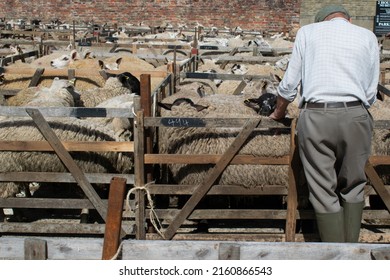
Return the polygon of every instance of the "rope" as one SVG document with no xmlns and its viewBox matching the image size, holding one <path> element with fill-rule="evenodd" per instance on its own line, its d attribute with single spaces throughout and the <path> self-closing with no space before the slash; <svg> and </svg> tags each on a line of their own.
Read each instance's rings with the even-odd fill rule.
<svg viewBox="0 0 390 280">
<path fill-rule="evenodd" d="M 123 246 L 123 240 L 118 247 L 116 254 L 109 260 L 116 260 Z"/>
<path fill-rule="evenodd" d="M 126 198 L 126 211 L 132 211 L 129 201 L 130 194 L 137 190 L 143 190 L 146 192 L 149 208 L 150 206 L 150 212 L 149 217 L 151 222 L 153 226 L 157 232 L 163 239 L 165 238 L 163 234 L 160 230 L 162 227 L 161 223 L 154 209 L 154 205 L 153 200 L 149 191 L 147 187 L 152 184 L 156 182 L 152 181 L 141 187 L 134 187 L 128 191 Z"/>
<path fill-rule="evenodd" d="M 126 212 L 128 211 L 132 211 L 129 201 L 130 201 L 130 195 L 135 191 L 140 190 L 144 190 L 146 193 L 150 209 L 151 209 L 149 217 L 152 224 L 158 233 L 163 239 L 164 237 L 163 233 L 158 229 L 162 227 L 161 223 L 155 211 L 154 210 L 154 206 L 152 198 L 150 193 L 147 187 L 152 184 L 156 181 L 152 181 L 141 187 L 134 187 L 128 191 L 127 195 L 126 196 Z M 112 260 L 116 260 L 119 255 L 119 254 L 122 249 L 123 245 L 123 240 L 118 247 L 116 254 L 110 259 Z"/>
</svg>

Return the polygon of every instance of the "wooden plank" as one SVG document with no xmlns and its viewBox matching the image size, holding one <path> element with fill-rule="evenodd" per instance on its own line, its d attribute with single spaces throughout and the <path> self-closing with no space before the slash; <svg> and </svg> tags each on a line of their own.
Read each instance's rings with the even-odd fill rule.
<svg viewBox="0 0 390 280">
<path fill-rule="evenodd" d="M 84 69 L 77 68 L 79 69 L 74 69 L 76 78 L 87 78 L 93 76 L 100 76 L 99 72 L 100 70 L 96 68 L 82 68 Z M 7 67 L 9 68 L 4 68 L 4 73 L 7 74 L 34 75 L 36 69 L 32 68 L 11 68 Z M 68 69 L 53 69 L 49 68 L 44 70 L 41 77 L 55 76 L 64 77 L 68 77 Z M 148 74 L 152 77 L 158 78 L 162 78 L 166 77 L 167 73 L 166 71 L 160 71 L 154 70 L 156 71 L 130 71 L 134 76 L 139 77 L 143 74 Z M 108 73 L 119 74 L 124 71 L 118 70 L 107 70 Z"/>
<path fill-rule="evenodd" d="M 10 63 L 13 63 L 18 60 L 22 60 L 23 63 L 25 59 L 25 58 L 32 57 L 32 56 L 37 57 L 38 57 L 38 51 L 36 50 L 34 51 L 30 51 L 22 54 L 12 55 L 5 57 L 1 59 L 1 63 L 0 66 L 5 66 Z"/>
<path fill-rule="evenodd" d="M 241 80 L 245 79 L 252 80 L 256 80 L 269 79 L 269 75 L 248 75 L 226 74 L 206 73 L 188 72 L 180 73 L 180 78 L 185 79 L 185 78 L 194 79 L 206 79 L 213 80 L 217 79 L 226 80 Z"/>
<path fill-rule="evenodd" d="M 372 256 L 374 260 L 390 260 L 390 247 L 386 247 L 388 248 L 376 248 L 371 250 L 371 256 Z"/>
<path fill-rule="evenodd" d="M 297 183 L 298 179 L 299 169 L 301 169 L 298 148 L 296 145 L 297 137 L 296 139 L 295 130 L 297 121 L 295 118 L 291 126 L 290 151 L 290 159 L 288 175 L 288 187 L 287 206 L 286 229 L 286 242 L 294 242 L 295 240 L 296 225 L 297 213 L 298 202 L 297 193 Z"/>
<path fill-rule="evenodd" d="M 82 224 L 77 221 L 71 222 L 51 222 L 21 223 L 23 222 L 14 223 L 8 222 L 4 223 L 0 223 L 0 233 L 15 233 L 20 235 L 33 234 L 37 234 L 54 235 L 58 234 L 81 235 L 98 235 L 103 236 L 105 231 L 105 224 Z M 122 226 L 130 235 L 133 231 L 134 224 L 127 224 Z M 98 256 L 101 258 L 101 248 Z"/>
<path fill-rule="evenodd" d="M 113 258 L 117 252 L 120 244 L 121 234 L 121 225 L 123 208 L 125 196 L 126 186 L 126 180 L 122 178 L 118 177 L 114 177 L 110 185 L 108 204 L 106 226 L 105 230 L 103 247 L 102 258 L 104 260 L 108 260 Z"/>
<path fill-rule="evenodd" d="M 190 220 L 199 220 L 203 219 L 218 220 L 240 219 L 253 220 L 286 220 L 287 210 L 269 209 L 195 209 L 188 218 Z M 363 219 L 376 219 L 385 221 L 390 219 L 388 211 L 384 210 L 364 210 L 363 215 Z M 159 218 L 170 220 L 173 220 L 180 210 L 178 209 L 154 209 Z M 296 220 L 315 220 L 315 215 L 313 210 L 300 210 L 296 212 Z M 147 210 L 145 214 L 149 215 L 149 210 Z"/>
<path fill-rule="evenodd" d="M 71 80 L 76 78 L 76 76 L 75 69 L 68 69 L 68 80 Z"/>
<path fill-rule="evenodd" d="M 380 84 L 378 84 L 378 90 L 379 92 L 387 95 L 388 96 L 390 96 L 390 90 L 388 89 L 384 86 Z M 382 97 L 383 99 L 383 96 Z"/>
<path fill-rule="evenodd" d="M 183 222 L 190 214 L 198 203 L 209 190 L 214 182 L 227 166 L 234 156 L 241 148 L 241 147 L 258 124 L 261 120 L 253 118 L 247 121 L 243 128 L 239 134 L 226 151 L 223 157 L 219 160 L 211 171 L 206 179 L 203 184 L 199 185 L 194 193 L 191 197 L 183 207 L 180 212 L 169 226 L 163 233 L 166 239 L 171 239 L 174 235 L 177 230 Z"/>
<path fill-rule="evenodd" d="M 216 163 L 221 159 L 222 155 L 213 155 L 209 154 L 205 155 L 200 155 L 192 154 L 194 155 L 172 154 L 145 154 L 144 156 L 145 164 L 157 164 L 155 163 L 164 164 L 172 163 L 189 164 L 203 164 Z M 287 165 L 290 160 L 290 156 L 274 157 L 261 157 L 250 155 L 237 155 L 233 157 L 231 164 L 256 164 L 283 165 Z"/>
<path fill-rule="evenodd" d="M 110 151 L 115 152 L 134 152 L 134 142 L 120 142 L 110 141 L 94 142 L 82 141 L 78 142 L 62 141 L 61 143 L 67 151 L 83 151 L 106 152 Z M 3 151 L 54 151 L 54 150 L 47 141 L 0 141 L 0 149 Z"/>
<path fill-rule="evenodd" d="M 385 188 L 383 182 L 376 172 L 370 161 L 368 161 L 365 167 L 365 171 L 367 176 L 371 182 L 374 188 L 377 193 L 381 198 L 385 205 L 388 211 L 390 212 L 390 192 L 389 190 Z"/>
<path fill-rule="evenodd" d="M 72 158 L 63 146 L 60 141 L 50 127 L 43 117 L 40 113 L 38 109 L 33 109 L 29 108 L 31 109 L 26 109 L 27 113 L 32 117 L 38 128 L 43 135 L 53 148 L 59 157 L 66 167 L 72 174 L 86 195 L 90 200 L 104 221 L 105 221 L 107 212 L 107 206 L 103 204 L 99 196 L 94 189 L 78 166 L 75 163 Z"/>
<path fill-rule="evenodd" d="M 266 62 L 275 62 L 277 61 L 281 58 L 276 56 L 272 56 L 274 57 L 268 56 L 233 56 L 229 55 L 225 56 L 219 56 L 216 60 L 215 64 L 220 64 L 222 65 L 230 63 L 241 63 L 256 64 L 260 64 Z"/>
<path fill-rule="evenodd" d="M 247 117 L 243 118 L 207 118 L 173 117 L 145 117 L 144 124 L 147 127 L 151 126 L 162 127 L 212 127 L 210 128 L 219 127 L 242 127 L 246 123 L 248 119 L 252 119 Z M 262 121 L 256 126 L 261 130 L 268 130 L 271 128 L 285 128 L 287 131 L 279 130 L 282 133 L 290 133 L 290 127 L 292 119 L 285 119 L 282 121 L 276 121 L 266 117 L 262 117 Z"/>
<path fill-rule="evenodd" d="M 229 56 L 233 56 L 238 52 L 238 48 L 236 47 L 237 48 L 233 48 L 229 54 Z M 225 69 L 226 65 L 231 61 L 229 60 L 227 60 L 221 64 L 220 67 L 221 69 Z"/>
<path fill-rule="evenodd" d="M 213 185 L 207 194 L 208 195 L 271 195 L 287 195 L 288 190 L 285 186 L 275 185 L 266 185 L 250 188 L 245 188 L 241 186 L 227 185 Z M 189 195 L 193 193 L 196 187 L 195 185 L 176 185 L 156 184 L 152 184 L 148 186 L 148 191 L 152 194 L 156 194 Z"/>
<path fill-rule="evenodd" d="M 200 220 L 204 219 L 213 220 L 286 220 L 287 210 L 267 209 L 194 209 L 189 215 L 186 219 L 191 220 Z M 175 220 L 178 215 L 180 215 L 180 209 L 154 209 L 160 219 Z M 301 219 L 308 220 L 314 219 L 314 215 L 313 211 L 307 210 L 303 211 L 303 210 L 296 213 L 297 219 Z M 148 216 L 149 210 L 146 211 L 146 216 Z"/>
<path fill-rule="evenodd" d="M 370 162 L 373 166 L 380 165 L 390 165 L 390 156 L 370 156 L 369 160 Z"/>
<path fill-rule="evenodd" d="M 246 87 L 247 83 L 246 81 L 241 81 L 240 83 L 235 90 L 234 89 L 233 95 L 240 95 L 244 88 Z"/>
<path fill-rule="evenodd" d="M 141 108 L 143 111 L 143 117 L 150 117 L 152 116 L 151 81 L 151 76 L 147 74 L 142 74 L 140 79 L 141 87 Z M 144 129 L 145 147 L 144 153 L 152 153 L 153 147 L 153 135 L 152 128 L 148 127 Z M 146 179 L 147 183 L 153 180 L 153 166 L 149 165 L 145 165 Z"/>
<path fill-rule="evenodd" d="M 220 260 L 240 260 L 240 245 L 233 244 L 229 243 L 222 243 L 219 245 L 218 258 Z"/>
<path fill-rule="evenodd" d="M 27 260 L 46 260 L 47 258 L 47 241 L 36 238 L 26 238 L 24 242 L 24 259 Z"/>
<path fill-rule="evenodd" d="M 229 244 L 240 246 L 240 259 L 245 260 L 331 260 L 372 260 L 371 252 L 375 250 L 385 250 L 390 246 L 386 244 L 348 243 L 342 243 L 300 242 L 296 243 L 280 242 L 256 242 L 259 240 L 272 240 L 272 236 L 266 235 L 257 235 L 257 240 L 251 242 L 256 236 L 248 236 L 248 241 L 241 240 L 239 236 L 229 235 L 229 241 L 234 241 Z M 141 241 L 137 240 L 127 240 L 123 241 L 122 260 L 154 260 L 158 262 L 160 260 L 218 260 L 219 253 L 221 244 L 226 244 L 227 242 L 216 240 L 203 240 L 199 239 L 203 234 L 193 234 L 195 240 L 176 240 L 179 235 L 175 236 L 176 241 L 152 240 Z M 101 256 L 101 252 L 103 239 L 96 237 L 85 238 L 79 237 L 45 237 L 48 248 L 48 260 L 99 260 Z M 0 250 L 0 259 L 5 260 L 24 260 L 24 241 L 25 237 L 15 236 L 5 236 L 0 238 L 0 242 L 3 248 L 7 248 L 7 250 Z M 300 233 L 298 237 L 300 241 L 306 239 L 311 240 L 315 240 L 313 237 L 305 237 Z M 273 240 L 281 240 L 283 236 L 279 235 Z M 240 239 L 234 239 L 235 236 Z M 159 237 L 156 233 L 154 236 Z"/>
<path fill-rule="evenodd" d="M 137 144 L 135 148 L 134 155 L 135 177 L 135 187 L 144 187 L 145 183 L 145 169 L 143 156 L 142 156 L 145 152 L 145 136 L 143 119 L 143 112 L 141 109 L 141 101 L 139 96 L 134 99 L 134 108 L 136 112 L 136 124 L 134 127 L 134 139 Z M 136 235 L 136 239 L 141 240 L 146 239 L 145 220 L 145 190 L 140 189 L 135 192 L 135 200 L 138 206 L 135 211 Z"/>
<path fill-rule="evenodd" d="M 43 107 L 39 109 L 41 113 L 44 117 L 70 117 L 83 118 L 90 117 L 109 118 L 118 117 L 131 118 L 135 117 L 134 116 L 130 109 L 124 108 L 92 108 L 70 107 Z M 29 117 L 26 111 L 27 107 L 0 106 L 0 115 L 10 117 Z"/>
<path fill-rule="evenodd" d="M 29 87 L 36 87 L 38 85 L 39 81 L 45 70 L 44 68 L 37 68 L 34 73 L 32 78 L 28 86 Z"/>
<path fill-rule="evenodd" d="M 72 199 L 68 198 L 66 199 L 60 198 L 62 199 L 54 198 L 39 198 L 33 197 L 35 198 L 0 198 L 0 204 L 1 208 L 19 208 L 42 209 L 94 209 L 93 204 L 87 199 Z M 107 200 L 102 200 L 105 205 L 107 205 Z"/>
<path fill-rule="evenodd" d="M 175 117 L 145 117 L 144 123 L 147 127 L 151 126 L 162 127 L 227 127 L 242 127 L 248 118 L 197 118 Z M 261 123 L 257 127 L 257 129 L 264 130 L 268 130 L 272 128 L 284 128 L 287 130 L 278 130 L 282 133 L 290 133 L 290 128 L 292 120 L 288 118 L 281 121 L 276 121 L 266 117 L 263 117 Z M 390 129 L 390 121 L 386 120 L 379 120 L 374 122 L 374 129 Z"/>
<path fill-rule="evenodd" d="M 0 182 L 47 182 L 70 183 L 77 183 L 71 173 L 53 172 L 0 172 Z M 110 184 L 112 177 L 118 176 L 126 178 L 128 184 L 134 184 L 134 174 L 101 173 L 84 173 L 89 182 L 92 183 Z"/>
<path fill-rule="evenodd" d="M 281 242 L 281 244 L 292 244 L 309 247 L 315 244 L 330 244 L 332 243 L 321 243 L 318 234 L 296 234 L 296 242 L 286 242 L 284 233 L 250 233 L 246 234 L 238 233 L 213 233 L 209 234 L 205 233 L 197 234 L 177 233 L 170 242 L 173 245 L 176 241 L 207 242 L 214 241 L 222 242 L 220 241 L 243 242 L 262 242 L 261 245 L 280 246 L 277 242 Z M 380 243 L 387 246 L 390 241 L 390 234 L 386 233 L 373 233 L 361 233 L 360 236 L 359 242 Z M 148 240 L 158 240 L 161 242 L 162 238 L 161 235 L 149 233 L 147 236 Z M 293 250 L 287 254 L 289 259 L 293 257 L 296 252 Z M 333 245 L 343 246 L 347 244 L 350 245 L 351 243 L 338 244 L 334 243 Z M 243 255 L 244 251 L 241 246 L 241 256 Z M 126 250 L 124 248 L 124 259 Z M 306 256 L 306 258 L 310 258 L 313 256 Z M 365 245 L 360 243 L 356 243 L 354 244 Z M 370 246 L 375 244 L 366 244 Z M 319 253 L 320 249 L 315 252 Z M 329 251 L 324 253 L 327 255 Z"/>
</svg>

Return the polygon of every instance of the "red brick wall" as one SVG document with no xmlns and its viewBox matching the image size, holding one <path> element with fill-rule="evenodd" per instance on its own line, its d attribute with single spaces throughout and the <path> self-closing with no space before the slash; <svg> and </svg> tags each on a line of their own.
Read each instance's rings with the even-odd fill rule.
<svg viewBox="0 0 390 280">
<path fill-rule="evenodd" d="M 37 0 L 32 1 L 22 0 L 2 0 L 0 4 L 0 17 L 8 19 L 41 19 L 44 23 L 56 18 L 64 22 L 90 22 L 114 24 L 131 23 L 136 24 L 142 22 L 151 26 L 156 26 L 165 21 L 171 22 L 172 24 L 185 23 L 189 26 L 193 26 L 197 21 L 206 27 L 216 26 L 220 28 L 226 26 L 232 28 L 239 26 L 243 29 L 249 30 L 287 31 L 299 25 L 300 0 L 264 0 L 256 1 L 194 0 L 158 0 L 154 1 L 146 0 L 141 1 L 119 0 L 51 0 L 47 1 Z"/>
</svg>

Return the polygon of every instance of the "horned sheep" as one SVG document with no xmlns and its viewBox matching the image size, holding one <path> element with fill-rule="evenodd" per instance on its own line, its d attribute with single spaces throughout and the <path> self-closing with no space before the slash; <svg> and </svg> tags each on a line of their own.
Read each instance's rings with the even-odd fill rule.
<svg viewBox="0 0 390 280">
<path fill-rule="evenodd" d="M 238 134 L 240 130 L 239 128 L 199 128 L 195 127 L 187 128 L 176 128 L 164 127 L 160 132 L 160 153 L 181 154 L 223 154 Z M 244 100 L 255 96 L 246 95 L 238 96 L 218 94 L 207 96 L 193 101 L 197 104 L 208 108 L 198 111 L 189 104 L 183 103 L 177 106 L 173 106 L 171 110 L 161 110 L 162 117 L 203 117 L 212 118 L 241 117 L 245 118 L 258 116 L 256 112 L 244 104 Z M 241 185 L 247 188 L 254 188 L 265 184 L 276 185 L 283 185 L 287 186 L 287 166 L 257 165 L 229 165 L 218 180 L 218 184 L 237 185 Z M 245 144 L 241 150 L 240 154 L 252 155 L 266 157 L 281 157 L 289 154 L 290 146 L 290 137 L 287 133 L 276 136 L 271 129 L 270 131 L 256 131 Z M 193 166 L 178 164 L 173 164 L 169 166 L 174 179 L 178 184 L 201 184 L 213 165 L 197 165 Z M 164 99 L 162 103 L 170 103 L 179 97 L 175 94 Z"/>
</svg>

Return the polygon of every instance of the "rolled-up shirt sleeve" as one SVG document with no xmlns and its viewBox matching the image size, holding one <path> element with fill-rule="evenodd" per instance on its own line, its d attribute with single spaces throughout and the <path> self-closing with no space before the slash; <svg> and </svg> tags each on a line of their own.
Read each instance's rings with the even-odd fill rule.
<svg viewBox="0 0 390 280">
<path fill-rule="evenodd" d="M 376 37 L 372 40 L 374 43 L 372 47 L 371 60 L 371 69 L 370 73 L 372 73 L 372 76 L 368 85 L 366 92 L 367 101 L 369 105 L 370 106 L 374 104 L 376 100 L 380 71 L 380 62 L 379 45 L 375 44 L 375 41 Z"/>
<path fill-rule="evenodd" d="M 296 98 L 298 91 L 298 87 L 301 81 L 302 77 L 302 47 L 304 47 L 303 42 L 304 42 L 303 38 L 303 32 L 298 31 L 294 44 L 292 54 L 287 68 L 282 80 L 279 85 L 277 89 L 279 95 L 285 99 L 291 102 Z"/>
</svg>

